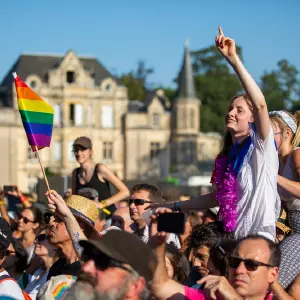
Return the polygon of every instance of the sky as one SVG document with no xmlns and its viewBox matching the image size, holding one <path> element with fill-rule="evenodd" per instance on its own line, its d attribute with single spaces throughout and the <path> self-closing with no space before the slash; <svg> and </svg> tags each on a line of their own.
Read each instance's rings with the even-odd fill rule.
<svg viewBox="0 0 300 300">
<path fill-rule="evenodd" d="M 298 36 L 300 27 L 300 0 L 262 0 L 240 1 L 229 0 L 225 1 L 205 0 L 155 0 L 149 1 L 137 0 L 100 0 L 72 1 L 66 0 L 38 1 L 34 0 L 26 1 L 14 0 L 16 1 L 1 1 L 0 81 L 4 77 L 18 57 L 20 53 L 44 53 L 65 54 L 69 49 L 73 49 L 77 55 L 97 57 L 106 68 L 116 76 L 135 69 L 139 60 L 145 60 L 148 67 L 154 68 L 154 73 L 149 78 L 149 82 L 154 85 L 162 85 L 166 87 L 174 87 L 173 81 L 179 70 L 182 60 L 185 40 L 189 39 L 191 50 L 197 50 L 213 45 L 218 25 L 221 25 L 226 36 L 232 37 L 242 48 L 245 66 L 257 81 L 264 71 L 275 69 L 278 61 L 284 58 L 300 69 L 300 40 Z"/>
</svg>

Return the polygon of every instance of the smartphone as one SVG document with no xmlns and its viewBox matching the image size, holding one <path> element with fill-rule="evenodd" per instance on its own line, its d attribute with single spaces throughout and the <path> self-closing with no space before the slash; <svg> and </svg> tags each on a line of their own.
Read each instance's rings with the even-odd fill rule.
<svg viewBox="0 0 300 300">
<path fill-rule="evenodd" d="M 166 213 L 158 216 L 157 223 L 158 221 L 158 231 L 163 231 L 171 233 L 183 234 L 185 230 L 185 226 L 186 218 L 184 213 Z"/>
<path fill-rule="evenodd" d="M 4 186 L 3 189 L 5 195 L 9 194 L 7 193 L 10 192 L 14 192 L 16 190 L 15 186 Z"/>
</svg>

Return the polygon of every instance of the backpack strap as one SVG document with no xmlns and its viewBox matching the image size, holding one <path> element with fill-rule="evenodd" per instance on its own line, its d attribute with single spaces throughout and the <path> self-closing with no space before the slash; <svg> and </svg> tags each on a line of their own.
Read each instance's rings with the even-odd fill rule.
<svg viewBox="0 0 300 300">
<path fill-rule="evenodd" d="M 6 280 L 12 280 L 16 282 L 16 280 L 9 275 L 3 275 L 1 276 L 0 277 L 0 283 L 1 283 Z"/>
</svg>

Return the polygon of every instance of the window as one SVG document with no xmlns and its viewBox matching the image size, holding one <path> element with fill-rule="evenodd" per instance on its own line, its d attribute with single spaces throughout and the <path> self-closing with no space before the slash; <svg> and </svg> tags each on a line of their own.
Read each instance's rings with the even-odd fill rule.
<svg viewBox="0 0 300 300">
<path fill-rule="evenodd" d="M 80 104 L 75 104 L 75 125 L 78 126 L 82 126 L 83 124 L 83 106 Z"/>
<path fill-rule="evenodd" d="M 69 107 L 69 124 L 74 125 L 75 121 L 75 106 L 74 104 L 70 104 Z"/>
<path fill-rule="evenodd" d="M 37 85 L 37 82 L 34 80 L 33 79 L 30 83 L 30 87 L 33 89 L 35 89 Z"/>
<path fill-rule="evenodd" d="M 150 149 L 150 157 L 152 162 L 156 161 L 158 159 L 158 155 L 160 151 L 160 143 L 156 142 L 151 142 Z"/>
<path fill-rule="evenodd" d="M 53 146 L 54 151 L 53 153 L 53 157 L 55 161 L 60 161 L 61 159 L 61 153 L 62 149 L 61 146 L 61 142 L 59 141 L 55 141 L 54 144 L 54 148 Z"/>
<path fill-rule="evenodd" d="M 59 126 L 61 125 L 61 108 L 60 104 L 55 104 L 54 107 L 54 125 Z"/>
<path fill-rule="evenodd" d="M 27 151 L 27 159 L 33 161 L 31 160 L 36 160 L 38 159 L 37 154 L 36 152 L 33 152 L 31 146 L 28 146 Z"/>
<path fill-rule="evenodd" d="M 190 121 L 190 128 L 194 128 L 195 126 L 195 113 L 194 109 L 190 109 L 190 117 L 189 115 Z"/>
<path fill-rule="evenodd" d="M 75 72 L 71 71 L 68 71 L 66 74 L 66 82 L 70 84 L 75 83 Z"/>
<path fill-rule="evenodd" d="M 111 142 L 104 142 L 103 145 L 103 159 L 106 161 L 112 161 L 113 159 L 113 143 Z"/>
<path fill-rule="evenodd" d="M 102 128 L 113 128 L 113 111 L 112 106 L 103 106 L 102 109 Z"/>
<path fill-rule="evenodd" d="M 160 115 L 158 113 L 154 113 L 152 116 L 152 123 L 154 127 L 159 127 L 160 125 Z"/>
<path fill-rule="evenodd" d="M 75 157 L 73 151 L 73 145 L 74 141 L 69 141 L 68 144 L 68 160 L 70 161 L 74 161 L 75 159 Z"/>
<path fill-rule="evenodd" d="M 105 89 L 108 93 L 109 92 L 113 89 L 112 88 L 111 84 L 107 84 L 105 87 Z"/>
</svg>

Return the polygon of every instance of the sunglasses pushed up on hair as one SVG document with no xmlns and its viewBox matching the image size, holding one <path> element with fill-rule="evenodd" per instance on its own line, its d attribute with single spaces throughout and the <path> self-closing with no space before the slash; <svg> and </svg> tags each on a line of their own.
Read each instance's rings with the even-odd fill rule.
<svg viewBox="0 0 300 300">
<path fill-rule="evenodd" d="M 274 266 L 260 262 L 250 259 L 244 259 L 237 257 L 229 257 L 229 260 L 228 260 L 230 268 L 232 268 L 237 269 L 241 263 L 242 262 L 244 263 L 245 267 L 248 271 L 255 271 L 259 268 L 258 267 L 264 266 L 265 267 L 274 267 Z"/>
</svg>

